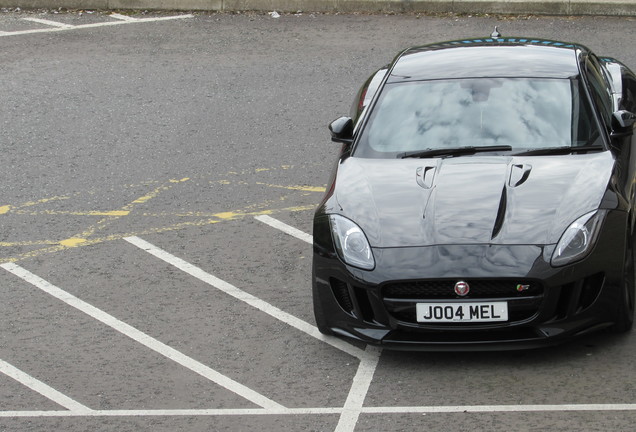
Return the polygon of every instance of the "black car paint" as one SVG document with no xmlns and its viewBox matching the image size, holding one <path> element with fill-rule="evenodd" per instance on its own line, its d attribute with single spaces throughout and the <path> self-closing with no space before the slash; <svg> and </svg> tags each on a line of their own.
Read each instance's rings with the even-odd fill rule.
<svg viewBox="0 0 636 432">
<path fill-rule="evenodd" d="M 535 156 L 485 155 L 464 157 L 403 160 L 367 159 L 352 157 L 357 137 L 380 90 L 387 82 L 469 76 L 519 76 L 564 77 L 585 76 L 585 63 L 591 58 L 600 64 L 609 82 L 613 111 L 636 111 L 634 96 L 636 79 L 630 69 L 613 59 L 596 60 L 594 54 L 581 45 L 518 38 L 501 40 L 454 41 L 406 50 L 393 63 L 369 78 L 352 107 L 355 129 L 343 146 L 327 194 L 315 214 L 313 284 L 316 316 L 320 330 L 396 349 L 467 350 L 528 348 L 559 343 L 567 338 L 612 325 L 623 300 L 624 259 L 634 237 L 635 161 L 633 130 L 618 130 L 611 120 L 599 114 L 598 122 L 607 133 L 605 140 L 610 151 L 566 156 Z M 386 298 L 384 289 L 394 283 L 416 283 L 425 279 L 447 281 L 507 280 L 541 282 L 542 294 L 527 297 L 512 293 L 506 298 L 514 311 L 515 303 L 536 305 L 536 313 L 503 323 L 425 325 L 404 319 L 404 312 L 411 312 L 417 299 Z M 590 254 L 581 261 L 555 268 L 549 263 L 555 246 L 566 227 L 582 214 L 599 208 L 607 210 L 600 236 Z M 376 268 L 370 271 L 353 268 L 337 258 L 326 214 L 341 214 L 356 222 L 366 234 L 376 261 Z M 344 306 L 333 290 L 336 281 L 352 300 Z M 446 300 L 462 301 L 451 294 Z M 589 94 L 598 112 L 598 102 Z"/>
<path fill-rule="evenodd" d="M 545 244 L 556 243 L 568 225 L 578 217 L 598 208 L 609 180 L 614 159 L 609 151 L 565 157 L 555 156 L 517 157 L 499 156 L 398 160 L 347 158 L 340 163 L 338 169 L 338 185 L 333 200 L 327 203 L 324 209 L 325 213 L 340 213 L 353 220 L 362 228 L 373 248 L 428 246 L 444 244 Z M 429 186 L 421 186 L 416 179 L 419 168 L 432 178 Z M 498 216 L 502 222 L 500 231 L 493 237 L 493 227 Z M 525 174 L 527 179 L 519 183 Z"/>
</svg>

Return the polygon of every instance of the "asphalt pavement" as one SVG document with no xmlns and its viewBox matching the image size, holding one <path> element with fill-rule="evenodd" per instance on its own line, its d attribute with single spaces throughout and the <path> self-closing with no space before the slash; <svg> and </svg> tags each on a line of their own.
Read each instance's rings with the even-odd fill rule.
<svg viewBox="0 0 636 432">
<path fill-rule="evenodd" d="M 330 142 L 327 123 L 348 112 L 354 95 L 364 80 L 406 46 L 489 34 L 496 24 L 504 35 L 524 35 L 581 42 L 600 55 L 615 57 L 636 70 L 636 52 L 631 48 L 636 32 L 632 17 L 545 17 L 288 14 L 276 19 L 266 14 L 150 13 L 0 13 L 0 96 L 0 143 L 3 153 L 0 202 L 0 431 L 290 431 L 360 432 L 367 431 L 614 431 L 633 432 L 636 419 L 636 382 L 633 378 L 636 332 L 621 336 L 599 333 L 557 348 L 525 352 L 483 353 L 408 353 L 376 350 L 317 333 L 311 305 L 311 234 L 313 210 L 323 195 L 340 147 Z"/>
<path fill-rule="evenodd" d="M 470 14 L 520 14 L 636 16 L 636 0 L 532 0 L 526 1 L 510 0 L 0 0 L 0 8 L 31 8 L 54 9 L 60 8 L 109 10 L 118 9 L 190 11 L 198 10 L 234 12 L 238 11 L 303 12 L 357 13 L 363 12 L 382 13 L 447 13 Z"/>
</svg>

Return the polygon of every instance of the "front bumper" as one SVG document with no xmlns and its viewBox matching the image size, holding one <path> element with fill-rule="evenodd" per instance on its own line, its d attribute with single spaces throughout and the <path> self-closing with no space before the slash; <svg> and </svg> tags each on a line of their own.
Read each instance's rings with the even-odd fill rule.
<svg viewBox="0 0 636 432">
<path fill-rule="evenodd" d="M 314 247 L 313 285 L 315 306 L 320 309 L 327 328 L 336 334 L 393 349 L 450 351 L 455 350 L 523 349 L 557 344 L 574 337 L 611 325 L 619 303 L 625 245 L 625 212 L 609 212 L 597 242 L 591 253 L 580 262 L 558 268 L 551 267 L 550 260 L 554 246 L 510 245 L 445 245 L 422 247 L 373 249 L 377 267 L 370 272 L 344 265 L 336 255 L 321 247 Z M 459 302 L 464 301 L 507 301 L 510 314 L 509 321 L 497 323 L 418 323 L 415 319 L 415 304 L 425 301 Z M 461 280 L 479 288 L 461 298 L 453 293 L 454 283 Z M 532 286 L 527 291 L 517 292 L 514 287 L 520 284 Z"/>
</svg>

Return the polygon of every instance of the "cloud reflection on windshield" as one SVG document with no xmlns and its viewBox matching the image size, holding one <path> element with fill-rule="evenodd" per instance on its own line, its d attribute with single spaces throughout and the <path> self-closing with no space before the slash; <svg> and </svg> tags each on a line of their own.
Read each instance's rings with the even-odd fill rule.
<svg viewBox="0 0 636 432">
<path fill-rule="evenodd" d="M 573 98 L 570 79 L 497 79 L 481 78 L 450 80 L 426 81 L 387 86 L 368 133 L 368 144 L 377 152 L 396 152 L 435 148 L 496 145 L 511 145 L 515 148 L 539 148 L 571 145 L 571 134 Z"/>
</svg>

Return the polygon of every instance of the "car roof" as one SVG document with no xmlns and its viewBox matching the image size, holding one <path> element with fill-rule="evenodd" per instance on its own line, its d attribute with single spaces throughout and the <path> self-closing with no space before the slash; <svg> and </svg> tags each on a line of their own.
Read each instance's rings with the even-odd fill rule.
<svg viewBox="0 0 636 432">
<path fill-rule="evenodd" d="M 582 45 L 547 40 L 524 38 L 486 38 L 451 41 L 410 48 L 401 53 L 394 62 L 388 82 L 396 82 L 441 79 L 491 77 L 529 77 L 552 78 L 569 78 L 579 75 L 578 56 L 580 52 L 590 51 Z"/>
</svg>

